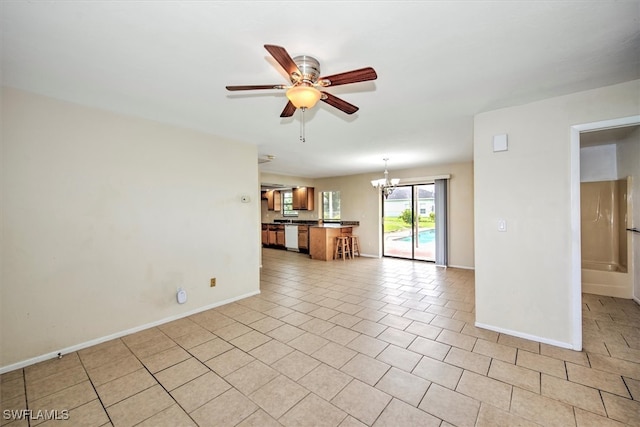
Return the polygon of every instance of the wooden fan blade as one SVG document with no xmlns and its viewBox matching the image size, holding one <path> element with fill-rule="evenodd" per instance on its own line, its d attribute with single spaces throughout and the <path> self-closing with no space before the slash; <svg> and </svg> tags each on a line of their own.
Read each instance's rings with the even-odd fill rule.
<svg viewBox="0 0 640 427">
<path fill-rule="evenodd" d="M 291 101 L 289 101 L 282 112 L 280 116 L 281 117 L 290 117 L 295 113 L 296 109 L 297 108 L 293 105 Z"/>
<path fill-rule="evenodd" d="M 320 99 L 324 102 L 348 114 L 352 114 L 359 110 L 358 107 L 343 100 L 327 92 L 322 92 L 324 96 Z"/>
<path fill-rule="evenodd" d="M 271 89 L 282 89 L 286 86 L 282 85 L 279 85 L 274 84 L 270 85 L 250 85 L 230 86 L 226 86 L 226 89 L 230 91 L 256 90 Z"/>
<path fill-rule="evenodd" d="M 282 67 L 288 74 L 288 75 L 292 75 L 294 73 L 301 74 L 296 64 L 288 53 L 283 47 L 272 45 L 264 45 L 265 48 L 272 56 Z"/>
<path fill-rule="evenodd" d="M 337 74 L 320 78 L 319 82 L 325 86 L 334 86 L 347 84 L 359 82 L 368 81 L 377 79 L 377 75 L 374 69 L 370 67 L 360 69 L 351 71 Z M 328 84 L 324 84 L 324 81 L 328 81 Z"/>
</svg>

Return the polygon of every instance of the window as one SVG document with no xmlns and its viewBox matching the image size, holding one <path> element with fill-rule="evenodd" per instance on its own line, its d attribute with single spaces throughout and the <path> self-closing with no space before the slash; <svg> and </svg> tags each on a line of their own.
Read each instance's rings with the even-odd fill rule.
<svg viewBox="0 0 640 427">
<path fill-rule="evenodd" d="M 293 210 L 293 194 L 291 190 L 287 190 L 282 192 L 282 208 L 283 216 L 298 216 L 298 211 Z"/>
<path fill-rule="evenodd" d="M 340 220 L 340 191 L 328 191 L 326 192 L 322 192 L 323 214 L 323 220 Z"/>
</svg>

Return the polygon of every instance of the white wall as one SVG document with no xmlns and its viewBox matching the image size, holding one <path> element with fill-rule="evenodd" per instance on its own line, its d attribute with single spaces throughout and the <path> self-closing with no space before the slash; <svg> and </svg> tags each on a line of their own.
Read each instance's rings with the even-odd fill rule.
<svg viewBox="0 0 640 427">
<path fill-rule="evenodd" d="M 480 114 L 474 120 L 476 302 L 476 321 L 479 326 L 557 345 L 579 349 L 581 345 L 581 330 L 578 301 L 574 301 L 572 260 L 575 246 L 572 218 L 572 163 L 570 138 L 572 125 L 634 115 L 639 113 L 640 80 Z M 509 151 L 492 153 L 492 136 L 508 133 Z M 497 232 L 497 219 L 506 219 L 507 232 Z"/>
<path fill-rule="evenodd" d="M 259 185 L 256 147 L 136 118 L 128 117 L 5 88 L 2 93 L 2 222 L 1 351 L 0 368 L 149 324 L 176 317 L 231 299 L 259 292 L 259 198 L 254 195 Z M 179 285 L 188 292 L 189 301 L 179 306 L 174 297 Z M 240 203 L 242 194 L 251 195 L 251 203 Z M 209 278 L 217 277 L 217 287 L 209 288 Z"/>
<path fill-rule="evenodd" d="M 617 149 L 616 144 L 609 144 L 597 146 L 585 147 L 580 149 L 580 182 L 591 182 L 617 180 L 618 173 L 617 168 Z"/>
<path fill-rule="evenodd" d="M 473 237 L 473 163 L 458 163 L 411 169 L 390 170 L 390 177 L 405 180 L 415 178 L 444 175 L 451 175 L 449 190 L 449 265 L 457 267 L 474 268 Z M 370 180 L 381 178 L 383 170 L 378 173 L 354 175 L 330 178 L 316 179 L 311 184 L 307 181 L 299 183 L 293 182 L 296 185 L 314 185 L 316 194 L 316 207 L 315 218 L 319 217 L 319 195 L 324 191 L 340 191 L 341 201 L 341 216 L 343 220 L 359 221 L 360 225 L 354 231 L 360 238 L 361 252 L 365 255 L 377 257 L 382 256 L 381 205 L 381 196 L 371 185 Z M 295 180 L 295 177 L 276 176 L 263 174 L 261 182 L 290 183 Z"/>
</svg>

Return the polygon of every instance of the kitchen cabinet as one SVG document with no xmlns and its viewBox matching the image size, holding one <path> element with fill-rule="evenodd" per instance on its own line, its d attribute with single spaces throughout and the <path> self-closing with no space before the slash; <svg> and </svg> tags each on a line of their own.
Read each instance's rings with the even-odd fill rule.
<svg viewBox="0 0 640 427">
<path fill-rule="evenodd" d="M 285 247 L 285 234 L 284 225 L 278 224 L 262 224 L 262 241 L 263 245 L 268 246 L 281 247 Z"/>
<path fill-rule="evenodd" d="M 275 245 L 276 241 L 276 230 L 273 228 L 269 227 L 268 234 L 268 245 Z"/>
<path fill-rule="evenodd" d="M 292 198 L 293 210 L 314 210 L 314 187 L 300 187 L 292 189 Z"/>
<path fill-rule="evenodd" d="M 284 226 L 277 226 L 279 227 L 276 232 L 276 241 L 275 245 L 281 247 L 285 247 L 285 233 Z"/>
<path fill-rule="evenodd" d="M 309 225 L 298 225 L 298 250 L 301 252 L 308 252 L 309 248 Z"/>
<path fill-rule="evenodd" d="M 277 211 L 281 211 L 281 204 L 282 200 L 280 191 L 276 190 L 270 190 L 266 192 L 267 206 L 268 210 Z"/>
</svg>

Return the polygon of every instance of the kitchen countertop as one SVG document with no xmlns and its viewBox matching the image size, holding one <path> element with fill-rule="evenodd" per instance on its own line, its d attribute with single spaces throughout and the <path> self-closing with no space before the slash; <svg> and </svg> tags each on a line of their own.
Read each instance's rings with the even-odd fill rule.
<svg viewBox="0 0 640 427">
<path fill-rule="evenodd" d="M 262 223 L 265 224 L 271 224 L 284 225 L 288 224 L 299 225 L 322 226 L 338 227 L 345 226 L 359 226 L 359 221 L 330 221 L 324 222 L 321 220 L 302 220 L 290 219 L 292 220 L 284 219 L 275 219 L 270 223 Z"/>
<path fill-rule="evenodd" d="M 319 220 L 298 220 L 294 219 L 290 220 L 276 219 L 274 221 L 273 219 L 273 224 L 283 224 L 310 225 L 317 225 L 319 222 Z"/>
<path fill-rule="evenodd" d="M 330 223 L 326 224 L 322 224 L 314 225 L 310 226 L 313 228 L 344 228 L 353 227 L 353 225 L 345 225 L 338 223 Z"/>
</svg>

